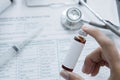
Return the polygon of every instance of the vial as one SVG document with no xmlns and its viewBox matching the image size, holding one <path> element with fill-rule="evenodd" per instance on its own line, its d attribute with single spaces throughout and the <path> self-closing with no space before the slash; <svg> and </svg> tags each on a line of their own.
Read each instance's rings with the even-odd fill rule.
<svg viewBox="0 0 120 80">
<path fill-rule="evenodd" d="M 73 42 L 72 40 L 72 44 L 70 48 L 69 52 L 66 56 L 63 62 L 62 67 L 63 69 L 71 72 L 73 71 L 76 64 L 81 53 L 86 42 L 85 36 L 87 36 L 87 34 L 82 30 L 80 30 L 78 35 L 74 37 Z"/>
</svg>

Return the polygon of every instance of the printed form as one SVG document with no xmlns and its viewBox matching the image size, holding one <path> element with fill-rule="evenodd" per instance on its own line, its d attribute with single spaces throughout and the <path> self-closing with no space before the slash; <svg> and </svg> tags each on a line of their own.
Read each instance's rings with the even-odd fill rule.
<svg viewBox="0 0 120 80">
<path fill-rule="evenodd" d="M 64 58 L 68 51 L 71 44 L 71 40 L 73 39 L 73 36 L 77 34 L 77 31 L 70 31 L 63 29 L 65 28 L 61 26 L 60 20 L 62 12 L 66 9 L 71 6 L 51 7 L 42 7 L 31 8 L 27 7 L 24 5 L 17 5 L 19 6 L 14 5 L 9 10 L 9 11 L 0 16 L 0 53 L 4 52 L 8 48 L 15 44 L 19 43 L 24 40 L 31 35 L 31 33 L 40 28 L 40 27 L 43 28 L 40 32 L 37 37 L 32 40 L 19 54 L 7 63 L 7 65 L 4 65 L 4 67 L 0 69 L 0 80 L 65 80 L 60 77 L 59 73 L 62 69 L 61 70 L 61 65 L 64 59 Z M 92 38 L 93 37 L 87 36 L 87 42 L 84 48 L 83 52 L 82 52 L 74 72 L 79 74 L 80 75 L 86 79 L 84 80 L 99 80 L 103 79 L 106 80 L 109 76 L 109 69 L 105 67 L 101 68 L 98 75 L 95 77 L 91 77 L 90 75 L 86 75 L 81 71 L 84 60 L 87 55 L 96 48 L 98 47 L 98 46 L 97 42 Z M 17 7 L 21 7 L 20 9 Z"/>
</svg>

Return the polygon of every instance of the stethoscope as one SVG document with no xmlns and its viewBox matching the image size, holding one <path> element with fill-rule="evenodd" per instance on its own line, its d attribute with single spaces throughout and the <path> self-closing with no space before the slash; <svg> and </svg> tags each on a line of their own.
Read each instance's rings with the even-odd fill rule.
<svg viewBox="0 0 120 80">
<path fill-rule="evenodd" d="M 79 5 L 83 5 L 84 6 L 93 14 L 94 14 L 95 17 L 103 23 L 104 23 L 104 25 L 96 23 L 97 22 L 90 22 L 82 19 L 82 14 L 81 10 L 77 7 L 73 7 L 66 10 L 62 13 L 61 22 L 62 26 L 63 26 L 67 29 L 72 30 L 76 30 L 80 29 L 83 24 L 85 23 L 98 27 L 111 30 L 111 31 L 117 35 L 119 37 L 120 37 L 120 33 L 119 30 L 120 32 L 120 27 L 113 24 L 112 22 L 105 20 L 90 8 L 83 0 L 79 0 Z"/>
</svg>

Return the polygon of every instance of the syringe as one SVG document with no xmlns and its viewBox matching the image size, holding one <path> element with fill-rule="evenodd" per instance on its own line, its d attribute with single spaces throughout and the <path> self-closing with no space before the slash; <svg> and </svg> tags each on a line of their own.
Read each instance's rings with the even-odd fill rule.
<svg viewBox="0 0 120 80">
<path fill-rule="evenodd" d="M 42 28 L 38 29 L 37 31 L 33 32 L 31 36 L 27 39 L 20 43 L 18 43 L 9 48 L 8 50 L 3 53 L 0 53 L 0 67 L 2 67 L 10 60 L 15 56 L 23 49 L 24 49 L 24 47 L 30 43 L 35 37 L 39 35 L 39 34 L 42 30 Z"/>
</svg>

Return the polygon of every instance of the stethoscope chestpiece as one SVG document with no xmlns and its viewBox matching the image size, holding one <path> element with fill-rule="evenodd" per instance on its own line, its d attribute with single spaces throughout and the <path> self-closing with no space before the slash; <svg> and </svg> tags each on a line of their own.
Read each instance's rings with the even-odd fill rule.
<svg viewBox="0 0 120 80">
<path fill-rule="evenodd" d="M 80 11 L 81 10 L 75 7 L 71 7 L 73 8 L 70 8 L 66 10 L 62 13 L 61 22 L 62 26 L 63 26 L 67 29 L 72 30 L 76 30 L 80 29 L 83 24 L 81 21 L 82 16 L 82 12 Z"/>
</svg>

